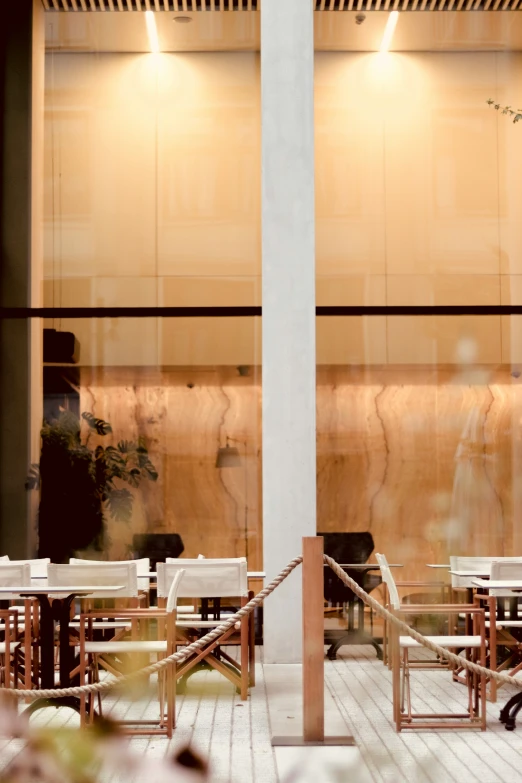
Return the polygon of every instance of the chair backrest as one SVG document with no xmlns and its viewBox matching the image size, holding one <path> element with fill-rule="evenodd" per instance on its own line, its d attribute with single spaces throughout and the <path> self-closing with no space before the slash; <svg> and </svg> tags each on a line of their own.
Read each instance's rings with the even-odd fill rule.
<svg viewBox="0 0 522 783">
<path fill-rule="evenodd" d="M 184 549 L 183 542 L 179 534 L 171 533 L 167 534 L 163 533 L 149 533 L 145 534 L 134 534 L 132 547 L 134 555 L 138 558 L 145 557 L 150 557 L 152 569 L 155 570 L 157 562 L 164 562 L 167 556 L 177 558 L 183 553 Z"/>
<path fill-rule="evenodd" d="M 178 593 L 181 598 L 201 598 L 242 597 L 248 595 L 247 563 L 246 558 L 194 559 L 179 559 L 169 558 L 167 563 L 157 563 L 157 597 L 167 597 L 171 583 L 177 571 L 183 569 L 185 573 Z"/>
<path fill-rule="evenodd" d="M 522 581 L 522 558 L 509 560 L 507 559 L 499 560 L 494 560 L 491 565 L 490 580 L 518 580 Z M 490 595 L 497 597 L 518 597 L 520 593 L 514 593 L 510 590 L 502 589 L 489 589 Z"/>
<path fill-rule="evenodd" d="M 137 569 L 135 561 L 128 563 L 111 563 L 104 561 L 91 561 L 90 563 L 62 564 L 49 564 L 48 569 L 48 586 L 58 587 L 63 586 L 72 586 L 121 585 L 123 589 L 117 592 L 97 593 L 92 598 L 132 598 L 138 596 L 138 588 Z"/>
<path fill-rule="evenodd" d="M 324 540 L 324 553 L 333 558 L 338 564 L 366 563 L 374 549 L 374 543 L 372 535 L 368 530 L 361 532 L 338 532 L 328 533 L 318 532 L 317 536 L 322 536 Z M 323 569 L 324 593 L 324 598 L 333 605 L 340 605 L 353 602 L 355 598 L 353 591 L 340 580 L 328 566 Z M 362 587 L 368 590 L 368 583 L 367 574 L 359 570 L 343 569 Z"/>
<path fill-rule="evenodd" d="M 29 564 L 31 574 L 31 578 L 38 578 L 47 576 L 47 568 L 50 562 L 50 558 L 42 558 L 38 559 L 32 559 L 12 560 L 8 561 L 13 564 L 17 564 L 21 565 L 25 564 Z"/>
<path fill-rule="evenodd" d="M 383 554 L 376 553 L 376 558 L 380 568 L 382 579 L 387 586 L 391 605 L 394 610 L 399 610 L 401 605 L 400 598 L 398 592 L 397 587 L 387 560 Z"/>
<path fill-rule="evenodd" d="M 69 558 L 69 564 L 99 564 L 103 565 L 108 564 L 130 564 L 135 563 L 137 568 L 137 573 L 138 577 L 143 576 L 148 576 L 150 571 L 150 557 L 144 557 L 139 559 L 116 561 L 104 561 L 76 558 Z"/>
<path fill-rule="evenodd" d="M 455 571 L 475 571 L 479 572 L 476 576 L 485 575 L 489 576 L 491 572 L 491 566 L 493 562 L 522 562 L 522 558 L 510 557 L 472 557 L 450 556 L 450 570 Z M 472 576 L 468 577 L 459 577 L 451 574 L 451 583 L 452 587 L 461 587 L 470 588 L 474 586 L 472 580 L 477 577 Z"/>
<path fill-rule="evenodd" d="M 7 555 L 3 555 L 5 556 L 0 556 L 0 561 L 9 561 L 9 556 Z"/>
<path fill-rule="evenodd" d="M 166 611 L 170 613 L 176 610 L 178 594 L 181 581 L 185 573 L 185 569 L 178 569 L 175 574 L 171 582 L 168 594 L 166 606 Z"/>
<path fill-rule="evenodd" d="M 324 539 L 324 553 L 336 560 L 339 564 L 348 563 L 366 563 L 374 549 L 374 541 L 371 533 L 367 531 L 364 532 L 340 532 L 328 533 L 318 532 L 316 536 L 322 536 Z"/>
<path fill-rule="evenodd" d="M 29 564 L 25 563 L 17 564 L 13 564 L 9 561 L 2 561 L 0 564 L 0 587 L 23 586 L 31 587 L 31 573 Z M 20 598 L 19 594 L 3 593 L 0 593 L 0 600 L 16 600 Z"/>
<path fill-rule="evenodd" d="M 474 571 L 479 572 L 477 575 L 478 577 L 481 571 L 483 575 L 489 575 L 494 558 L 490 557 L 472 557 L 450 556 L 450 571 Z M 467 577 L 461 577 L 451 574 L 451 584 L 453 588 L 461 587 L 468 588 L 473 587 L 473 576 Z"/>
</svg>

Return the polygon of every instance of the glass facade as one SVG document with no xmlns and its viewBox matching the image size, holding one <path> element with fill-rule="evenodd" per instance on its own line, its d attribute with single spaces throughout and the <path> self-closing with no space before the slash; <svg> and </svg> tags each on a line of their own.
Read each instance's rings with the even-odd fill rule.
<svg viewBox="0 0 522 783">
<path fill-rule="evenodd" d="M 176 24 L 170 15 L 155 15 L 161 53 L 151 53 L 144 15 L 46 15 L 43 306 L 52 310 L 43 328 L 75 334 L 79 357 L 74 364 L 44 360 L 43 393 L 46 437 L 68 426 L 79 427 L 79 446 L 91 452 L 92 466 L 122 473 L 94 488 L 102 498 L 103 533 L 92 521 L 93 536 L 81 535 L 77 542 L 46 539 L 41 554 L 65 560 L 77 550 L 110 560 L 130 557 L 140 549 L 138 536 L 178 534 L 187 557 L 247 556 L 251 570 L 262 568 L 260 318 L 234 316 L 234 308 L 261 305 L 260 173 L 260 85 L 257 17 L 256 13 L 195 18 L 191 26 Z M 66 506 L 58 516 L 64 531 L 76 514 Z M 147 308 L 147 315 L 134 309 L 135 317 L 118 317 L 118 308 Z M 83 308 L 82 317 L 71 317 L 71 308 Z M 191 308 L 191 314 L 182 318 L 177 308 Z M 148 457 L 151 471 L 139 466 Z M 162 317 L 167 307 L 176 317 Z M 45 510 L 45 478 L 41 487 Z"/>
<path fill-rule="evenodd" d="M 352 13 L 315 13 L 315 121 L 316 261 L 317 349 L 317 528 L 323 531 L 371 530 L 376 546 L 397 561 L 409 557 L 412 579 L 420 562 L 447 560 L 448 552 L 490 549 L 508 555 L 516 548 L 518 367 L 522 359 L 519 317 L 501 309 L 520 305 L 522 246 L 517 218 L 521 192 L 519 128 L 485 101 L 516 103 L 522 63 L 516 14 L 401 14 L 391 53 L 377 52 L 389 13 L 373 12 L 358 26 Z M 262 569 L 261 309 L 235 313 L 234 308 L 261 308 L 261 105 L 259 13 L 194 14 L 191 25 L 179 25 L 167 14 L 156 14 L 161 53 L 151 53 L 143 14 L 46 14 L 43 254 L 41 277 L 31 304 L 47 308 L 45 320 L 33 319 L 32 333 L 72 332 L 80 345 L 77 362 L 32 355 L 32 437 L 38 453 L 41 413 L 48 424 L 70 411 L 81 423 L 81 441 L 118 448 L 119 443 L 144 443 L 158 477 L 132 489 L 132 513 L 123 521 L 106 513 L 107 535 L 97 542 L 103 557 L 127 557 L 133 550 L 134 534 L 179 533 L 187 555 L 248 554 L 250 567 Z M 89 428 L 89 415 L 109 423 L 113 431 L 102 436 Z M 119 313 L 119 308 L 148 308 L 143 312 Z M 471 519 L 481 520 L 471 539 Z M 34 384 L 43 363 L 41 388 Z"/>
</svg>

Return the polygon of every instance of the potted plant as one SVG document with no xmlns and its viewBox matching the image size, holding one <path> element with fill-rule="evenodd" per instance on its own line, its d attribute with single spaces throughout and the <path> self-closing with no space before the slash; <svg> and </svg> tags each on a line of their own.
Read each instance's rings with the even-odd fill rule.
<svg viewBox="0 0 522 783">
<path fill-rule="evenodd" d="M 38 518 L 39 557 L 50 557 L 53 562 L 65 562 L 79 550 L 88 548 L 101 551 L 106 543 L 106 518 L 129 522 L 131 518 L 134 498 L 131 488 L 138 488 L 142 480 L 157 481 L 158 474 L 148 455 L 148 451 L 142 438 L 135 441 L 120 440 L 117 445 L 89 447 L 90 436 L 105 437 L 112 433 L 112 425 L 88 412 L 83 412 L 80 419 L 72 411 L 62 410 L 56 419 L 44 422 L 41 432 L 42 441 L 40 462 L 31 466 L 27 484 L 28 489 L 41 488 Z M 82 438 L 82 422 L 87 428 L 86 436 Z"/>
</svg>

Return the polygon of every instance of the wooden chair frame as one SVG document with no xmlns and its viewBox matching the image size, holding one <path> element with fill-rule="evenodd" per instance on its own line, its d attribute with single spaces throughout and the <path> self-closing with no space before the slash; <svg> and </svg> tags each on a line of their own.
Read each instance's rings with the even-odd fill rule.
<svg viewBox="0 0 522 783">
<path fill-rule="evenodd" d="M 159 628 L 164 620 L 166 651 L 161 657 L 167 657 L 176 651 L 176 611 L 168 612 L 164 609 L 136 608 L 129 609 L 107 610 L 107 609 L 83 612 L 80 617 L 80 681 L 83 685 L 87 680 L 94 682 L 98 681 L 98 667 L 101 666 L 116 676 L 120 676 L 122 672 L 111 658 L 110 652 L 105 654 L 87 655 L 85 650 L 87 637 L 92 633 L 93 621 L 99 618 L 131 619 L 132 625 L 131 640 L 128 647 L 132 647 L 132 640 L 139 640 L 139 626 L 143 622 L 147 632 L 150 620 L 156 620 Z M 171 739 L 175 725 L 175 694 L 176 664 L 168 665 L 158 678 L 160 710 L 159 720 L 134 720 L 118 722 L 123 732 L 132 735 L 165 735 Z M 80 696 L 80 714 L 82 727 L 88 723 L 87 712 L 92 721 L 94 710 L 94 697 L 87 700 L 87 696 Z M 140 669 L 143 664 L 143 653 L 130 649 L 128 654 L 136 657 Z M 101 707 L 101 698 L 97 702 Z"/>
<path fill-rule="evenodd" d="M 401 656 L 400 643 L 400 634 L 394 624 L 391 631 L 392 651 L 393 715 L 396 732 L 406 729 L 476 729 L 484 731 L 486 727 L 486 675 L 477 675 L 466 670 L 466 678 L 468 690 L 468 710 L 464 713 L 413 713 L 409 685 L 409 670 L 414 668 L 408 658 L 409 648 L 405 647 Z M 482 645 L 478 648 L 467 648 L 467 655 L 471 654 L 472 659 L 485 668 L 486 663 L 485 610 L 473 604 L 445 605 L 407 605 L 398 610 L 394 610 L 394 614 L 401 619 L 406 615 L 439 614 L 453 614 L 460 612 L 472 616 L 474 633 L 482 637 Z M 445 668 L 452 668 L 452 664 L 448 662 Z M 407 701 L 407 710 L 404 708 Z"/>
</svg>

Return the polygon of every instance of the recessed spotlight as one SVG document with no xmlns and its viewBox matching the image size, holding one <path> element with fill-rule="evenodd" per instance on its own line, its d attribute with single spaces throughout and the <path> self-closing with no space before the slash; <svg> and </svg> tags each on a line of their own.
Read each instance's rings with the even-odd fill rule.
<svg viewBox="0 0 522 783">
<path fill-rule="evenodd" d="M 187 24 L 192 22 L 193 21 L 191 17 L 187 16 L 177 16 L 172 20 L 180 24 Z"/>
</svg>

